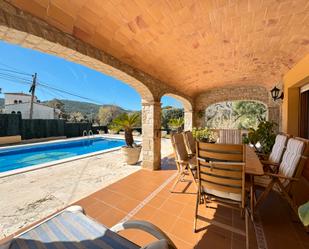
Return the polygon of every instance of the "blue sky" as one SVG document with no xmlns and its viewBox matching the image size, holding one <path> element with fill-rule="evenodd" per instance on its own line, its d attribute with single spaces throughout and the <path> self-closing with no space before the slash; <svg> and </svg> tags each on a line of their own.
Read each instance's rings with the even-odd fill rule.
<svg viewBox="0 0 309 249">
<path fill-rule="evenodd" d="M 73 63 L 58 57 L 42 53 L 37 51 L 6 43 L 0 41 L 0 87 L 2 91 L 0 98 L 4 97 L 3 93 L 8 92 L 23 92 L 27 93 L 29 90 L 29 85 L 26 83 L 31 81 L 31 74 L 38 73 L 38 81 L 46 84 L 55 88 L 64 90 L 93 100 L 89 101 L 76 97 L 39 86 L 36 91 L 36 94 L 40 100 L 47 100 L 55 98 L 92 102 L 98 104 L 116 104 L 126 109 L 135 110 L 141 109 L 141 99 L 138 93 L 130 86 L 116 79 L 81 65 Z M 164 95 L 162 99 L 162 106 L 171 105 L 177 107 L 182 107 L 181 103 L 175 99 Z M 18 74 L 11 71 L 15 71 L 30 74 Z M 10 76 L 10 80 L 6 79 Z"/>
</svg>

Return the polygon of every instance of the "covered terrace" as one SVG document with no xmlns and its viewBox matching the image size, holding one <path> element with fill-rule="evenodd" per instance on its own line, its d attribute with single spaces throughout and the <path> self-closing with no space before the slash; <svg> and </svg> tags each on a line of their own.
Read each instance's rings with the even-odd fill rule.
<svg viewBox="0 0 309 249">
<path fill-rule="evenodd" d="M 301 97 L 309 83 L 309 2 L 304 0 L 241 0 L 237 1 L 201 0 L 184 1 L 180 0 L 166 0 L 150 1 L 138 0 L 118 1 L 82 0 L 78 1 L 60 0 L 2 0 L 0 4 L 0 39 L 4 41 L 58 56 L 86 66 L 121 80 L 136 89 L 142 97 L 142 165 L 143 169 L 118 182 L 103 189 L 78 202 L 84 207 L 88 215 L 109 226 L 113 225 L 123 219 L 139 218 L 151 221 L 167 232 L 179 248 L 244 248 L 244 241 L 235 234 L 210 226 L 198 233 L 193 233 L 192 228 L 195 196 L 191 185 L 184 191 L 188 194 L 173 194 L 168 191 L 175 171 L 172 158 L 161 158 L 160 142 L 161 138 L 161 96 L 170 95 L 182 101 L 185 111 L 185 130 L 206 125 L 202 114 L 208 106 L 214 103 L 231 100 L 254 100 L 264 103 L 268 109 L 268 119 L 277 123 L 279 131 L 308 139 L 308 125 L 303 125 L 305 119 L 303 113 L 308 112 Z M 309 238 L 304 229 L 287 205 L 276 193 L 272 193 L 259 211 L 259 218 L 250 226 L 250 247 L 255 248 L 308 248 Z M 309 163 L 304 169 L 296 190 L 298 206 L 309 199 Z M 206 215 L 214 219 L 222 219 L 236 227 L 243 226 L 239 215 L 222 207 L 214 213 L 209 211 Z M 284 92 L 284 100 L 274 101 L 269 92 L 275 86 Z M 149 237 L 130 232 L 124 236 L 142 243 L 149 241 Z M 181 184 L 177 188 L 182 191 L 185 187 Z"/>
</svg>

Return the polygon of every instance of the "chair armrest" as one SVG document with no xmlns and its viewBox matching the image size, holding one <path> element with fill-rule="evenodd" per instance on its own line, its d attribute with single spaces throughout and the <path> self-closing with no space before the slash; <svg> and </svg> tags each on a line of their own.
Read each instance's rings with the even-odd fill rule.
<svg viewBox="0 0 309 249">
<path fill-rule="evenodd" d="M 267 175 L 271 177 L 281 178 L 283 179 L 295 181 L 299 181 L 299 179 L 297 178 L 292 177 L 288 177 L 283 175 L 276 174 L 265 172 L 265 175 Z"/>
<path fill-rule="evenodd" d="M 172 248 L 176 249 L 176 247 L 175 245 L 165 233 L 159 228 L 151 223 L 146 221 L 134 220 L 130 220 L 123 223 L 119 223 L 112 227 L 110 230 L 117 233 L 120 231 L 127 229 L 136 229 L 141 230 L 150 234 L 159 240 L 166 240 L 171 247 Z"/>
<path fill-rule="evenodd" d="M 277 168 L 281 167 L 280 166 L 280 164 L 278 163 L 273 163 L 269 161 L 267 161 L 261 160 L 261 162 L 264 166 L 268 167 L 271 166 Z"/>
<path fill-rule="evenodd" d="M 263 160 L 260 161 L 263 165 L 267 166 L 271 166 L 278 167 L 281 165 L 278 163 L 274 163 L 269 161 Z"/>
</svg>

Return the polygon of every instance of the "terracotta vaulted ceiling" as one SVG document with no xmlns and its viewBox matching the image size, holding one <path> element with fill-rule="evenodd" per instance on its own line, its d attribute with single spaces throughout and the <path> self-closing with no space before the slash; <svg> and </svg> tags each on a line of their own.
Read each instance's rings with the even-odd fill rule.
<svg viewBox="0 0 309 249">
<path fill-rule="evenodd" d="M 180 91 L 192 96 L 211 88 L 224 86 L 249 85 L 263 85 L 269 88 L 274 86 L 290 68 L 309 52 L 309 0 L 303 0 L 9 0 L 16 6 L 44 20 L 63 31 L 68 33 L 109 53 L 121 60 L 165 82 Z"/>
</svg>

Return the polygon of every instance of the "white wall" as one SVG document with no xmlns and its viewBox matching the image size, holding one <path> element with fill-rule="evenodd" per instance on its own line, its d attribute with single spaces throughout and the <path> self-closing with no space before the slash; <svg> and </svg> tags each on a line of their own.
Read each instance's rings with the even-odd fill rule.
<svg viewBox="0 0 309 249">
<path fill-rule="evenodd" d="M 29 102 L 31 101 L 31 95 L 17 94 L 5 94 L 5 105 L 9 105 L 14 104 L 16 103 L 13 101 L 17 100 L 19 104 L 19 101 L 22 101 L 22 103 Z M 34 101 L 35 102 L 37 102 L 37 98 L 35 96 Z"/>
<path fill-rule="evenodd" d="M 33 108 L 33 119 L 58 119 L 58 117 L 53 108 L 47 106 L 41 105 L 43 104 L 34 103 Z M 30 113 L 30 103 L 22 103 L 20 104 L 7 105 L 6 104 L 4 113 L 11 113 L 14 111 L 16 114 L 19 110 L 21 112 L 22 118 L 23 119 L 29 119 Z"/>
</svg>

